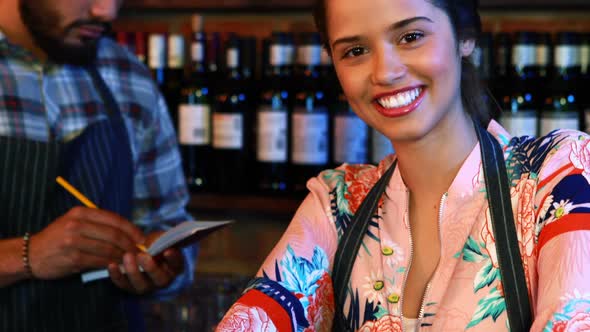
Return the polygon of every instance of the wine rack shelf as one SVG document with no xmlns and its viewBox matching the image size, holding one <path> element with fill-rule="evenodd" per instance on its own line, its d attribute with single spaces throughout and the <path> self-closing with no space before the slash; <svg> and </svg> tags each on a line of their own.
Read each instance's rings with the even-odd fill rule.
<svg viewBox="0 0 590 332">
<path fill-rule="evenodd" d="M 125 8 L 129 10 L 156 9 L 181 9 L 204 10 L 244 10 L 248 11 L 267 10 L 309 10 L 313 7 L 314 0 L 126 0 L 125 4 Z M 583 9 L 590 10 L 590 1 L 586 0 L 480 0 L 480 9 L 524 9 L 522 10 L 562 9 L 566 10 L 571 9 L 578 10 Z"/>
</svg>

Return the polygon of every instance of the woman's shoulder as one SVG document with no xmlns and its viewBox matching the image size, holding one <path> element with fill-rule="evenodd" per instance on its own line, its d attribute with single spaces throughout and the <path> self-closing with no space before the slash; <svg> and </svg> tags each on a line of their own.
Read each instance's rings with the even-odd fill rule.
<svg viewBox="0 0 590 332">
<path fill-rule="evenodd" d="M 560 129 L 539 137 L 524 136 L 511 138 L 506 149 L 510 166 L 521 166 L 525 172 L 532 174 L 541 181 L 551 175 L 560 170 L 569 166 L 577 168 L 587 167 L 590 172 L 590 146 L 588 146 L 590 139 L 588 134 L 576 130 L 566 129 Z M 582 165 L 587 162 L 586 166 Z"/>
<path fill-rule="evenodd" d="M 328 169 L 321 172 L 316 178 L 326 184 L 327 187 L 333 190 L 339 186 L 344 185 L 348 186 L 360 184 L 370 185 L 374 185 L 391 164 L 395 158 L 395 154 L 392 154 L 383 159 L 378 165 L 368 164 L 351 164 L 345 163 L 333 169 Z"/>
<path fill-rule="evenodd" d="M 392 154 L 383 159 L 378 165 L 364 164 L 343 164 L 335 168 L 322 171 L 318 176 L 311 179 L 308 183 L 308 188 L 313 192 L 319 192 L 328 193 L 340 212 L 345 212 L 353 215 L 362 200 L 391 164 L 396 156 Z"/>
</svg>

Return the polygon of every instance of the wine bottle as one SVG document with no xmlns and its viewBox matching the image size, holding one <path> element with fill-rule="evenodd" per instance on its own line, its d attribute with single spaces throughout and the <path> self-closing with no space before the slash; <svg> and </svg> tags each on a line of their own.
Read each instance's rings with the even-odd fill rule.
<svg viewBox="0 0 590 332">
<path fill-rule="evenodd" d="M 221 36 L 219 32 L 207 33 L 206 62 L 207 60 L 207 77 L 211 96 L 217 96 L 218 87 L 221 87 L 224 81 L 223 69 L 225 65 L 225 61 L 223 49 L 221 42 Z"/>
<path fill-rule="evenodd" d="M 303 33 L 297 49 L 297 80 L 299 84 L 295 91 L 295 103 L 291 119 L 292 125 L 291 148 L 291 177 L 294 191 L 300 193 L 305 191 L 307 180 L 312 177 L 318 175 L 320 171 L 328 167 L 329 157 L 329 114 L 326 102 L 325 93 L 322 89 L 319 78 L 319 70 L 321 55 L 321 47 L 319 33 Z"/>
<path fill-rule="evenodd" d="M 171 118 L 174 124 L 178 124 L 178 116 L 176 111 L 178 107 L 181 97 L 180 95 L 184 80 L 185 52 L 185 40 L 183 35 L 179 34 L 171 34 L 168 36 L 167 53 L 167 67 L 165 71 L 165 75 L 164 94 L 168 108 L 171 114 Z"/>
<path fill-rule="evenodd" d="M 208 86 L 205 58 L 206 40 L 205 33 L 196 30 L 192 35 L 190 73 L 187 85 L 182 88 L 180 104 L 178 111 L 178 132 L 180 148 L 182 153 L 184 170 L 187 184 L 190 190 L 194 192 L 203 192 L 211 190 L 211 170 L 212 162 L 211 139 L 211 98 Z"/>
<path fill-rule="evenodd" d="M 148 66 L 152 74 L 152 76 L 158 87 L 161 92 L 165 91 L 164 90 L 165 81 L 166 59 L 166 35 L 158 33 L 153 33 L 149 35 L 148 46 Z"/>
<path fill-rule="evenodd" d="M 244 183 L 247 176 L 247 164 L 248 156 L 245 144 L 245 115 L 248 110 L 248 102 L 242 74 L 239 66 L 241 53 L 240 39 L 234 35 L 229 37 L 225 51 L 226 57 L 226 77 L 222 85 L 218 87 L 218 94 L 216 98 L 216 105 L 213 115 L 213 145 L 214 159 L 216 164 L 214 180 L 216 191 L 227 193 L 237 193 L 245 189 Z"/>
<path fill-rule="evenodd" d="M 577 90 L 581 77 L 581 61 L 580 34 L 573 32 L 559 32 L 556 37 L 556 41 L 554 51 L 554 61 L 553 72 L 549 86 L 551 90 L 545 101 L 540 124 L 540 135 L 545 135 L 556 129 L 571 129 L 580 130 L 582 121 L 577 97 Z"/>
<path fill-rule="evenodd" d="M 141 31 L 137 31 L 133 33 L 133 37 L 134 51 L 137 58 L 141 63 L 146 64 L 147 64 L 146 43 L 146 33 Z"/>
<path fill-rule="evenodd" d="M 255 135 L 255 122 L 258 96 L 260 92 L 260 88 L 256 81 L 255 75 L 257 67 L 258 50 L 256 37 L 252 36 L 240 36 L 240 61 L 239 65 L 242 77 L 241 81 L 242 87 L 241 91 L 245 94 L 246 100 L 246 107 L 243 116 L 243 139 L 242 158 L 241 162 L 244 169 L 244 174 L 255 174 Z M 244 176 L 241 184 L 243 188 L 256 188 L 256 176 Z"/>
<path fill-rule="evenodd" d="M 493 46 L 493 35 L 489 32 L 483 32 L 480 37 L 474 50 L 472 57 L 474 65 L 478 71 L 482 86 L 487 91 L 493 79 L 493 63 L 494 59 L 493 55 L 494 51 Z M 493 98 L 489 93 L 486 93 L 482 96 L 486 106 L 491 113 L 491 117 L 495 119 L 499 116 Z"/>
<path fill-rule="evenodd" d="M 263 89 L 260 95 L 260 103 L 257 113 L 257 120 L 256 131 L 257 135 L 256 146 L 256 163 L 258 183 L 258 187 L 261 192 L 272 193 L 284 193 L 288 191 L 288 171 L 289 123 L 290 107 L 289 102 L 290 94 L 288 81 L 292 76 L 287 62 L 286 39 L 284 33 L 274 32 L 268 50 L 268 63 L 265 63 L 265 73 L 262 83 Z"/>
<path fill-rule="evenodd" d="M 513 90 L 511 94 L 507 108 L 504 108 L 500 116 L 500 121 L 503 127 L 511 134 L 515 136 L 537 136 L 537 131 L 538 105 L 535 85 L 538 79 L 537 64 L 537 45 L 538 37 L 535 32 L 516 32 L 512 52 L 511 78 Z"/>
<path fill-rule="evenodd" d="M 369 132 L 368 127 L 365 122 L 358 117 L 351 108 L 343 92 L 339 91 L 334 109 L 333 128 L 333 153 L 332 158 L 334 166 L 345 163 L 354 164 L 363 164 L 368 162 L 368 136 Z"/>
</svg>

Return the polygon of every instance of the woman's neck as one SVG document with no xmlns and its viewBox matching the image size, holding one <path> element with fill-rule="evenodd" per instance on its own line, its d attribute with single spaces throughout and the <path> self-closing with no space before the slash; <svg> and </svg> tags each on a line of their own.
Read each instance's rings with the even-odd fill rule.
<svg viewBox="0 0 590 332">
<path fill-rule="evenodd" d="M 401 176 L 409 190 L 414 194 L 423 195 L 433 195 L 438 197 L 448 190 L 462 165 L 477 143 L 477 137 L 471 118 L 462 112 L 458 112 L 460 116 L 452 117 L 442 121 L 427 135 L 418 141 L 404 142 L 393 142 L 398 157 Z"/>
</svg>

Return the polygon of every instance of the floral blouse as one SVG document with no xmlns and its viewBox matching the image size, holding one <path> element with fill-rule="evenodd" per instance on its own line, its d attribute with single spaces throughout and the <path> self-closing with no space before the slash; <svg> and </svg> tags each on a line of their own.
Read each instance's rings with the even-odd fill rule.
<svg viewBox="0 0 590 332">
<path fill-rule="evenodd" d="M 568 130 L 557 131 L 538 139 L 530 137 L 511 137 L 495 121 L 487 128 L 503 147 L 508 175 L 512 185 L 511 195 L 517 233 L 534 316 L 532 331 L 588 331 L 590 325 L 590 137 L 580 132 Z M 240 299 L 232 306 L 218 326 L 217 331 L 331 331 L 335 309 L 331 276 L 334 256 L 340 238 L 366 194 L 395 159 L 393 155 L 383 160 L 378 166 L 345 164 L 333 170 L 328 170 L 307 182 L 310 193 L 298 210 L 288 228 Z M 504 331 L 509 329 L 493 231 L 487 204 L 479 144 L 466 159 L 449 189 L 442 197 L 439 225 L 441 248 L 439 263 L 426 289 L 418 323 L 418 331 Z M 411 234 L 408 219 L 408 192 L 396 168 L 376 213 L 373 217 L 358 253 L 349 283 L 344 315 L 348 326 L 355 331 L 403 331 L 401 313 L 404 285 L 412 256 Z"/>
</svg>

